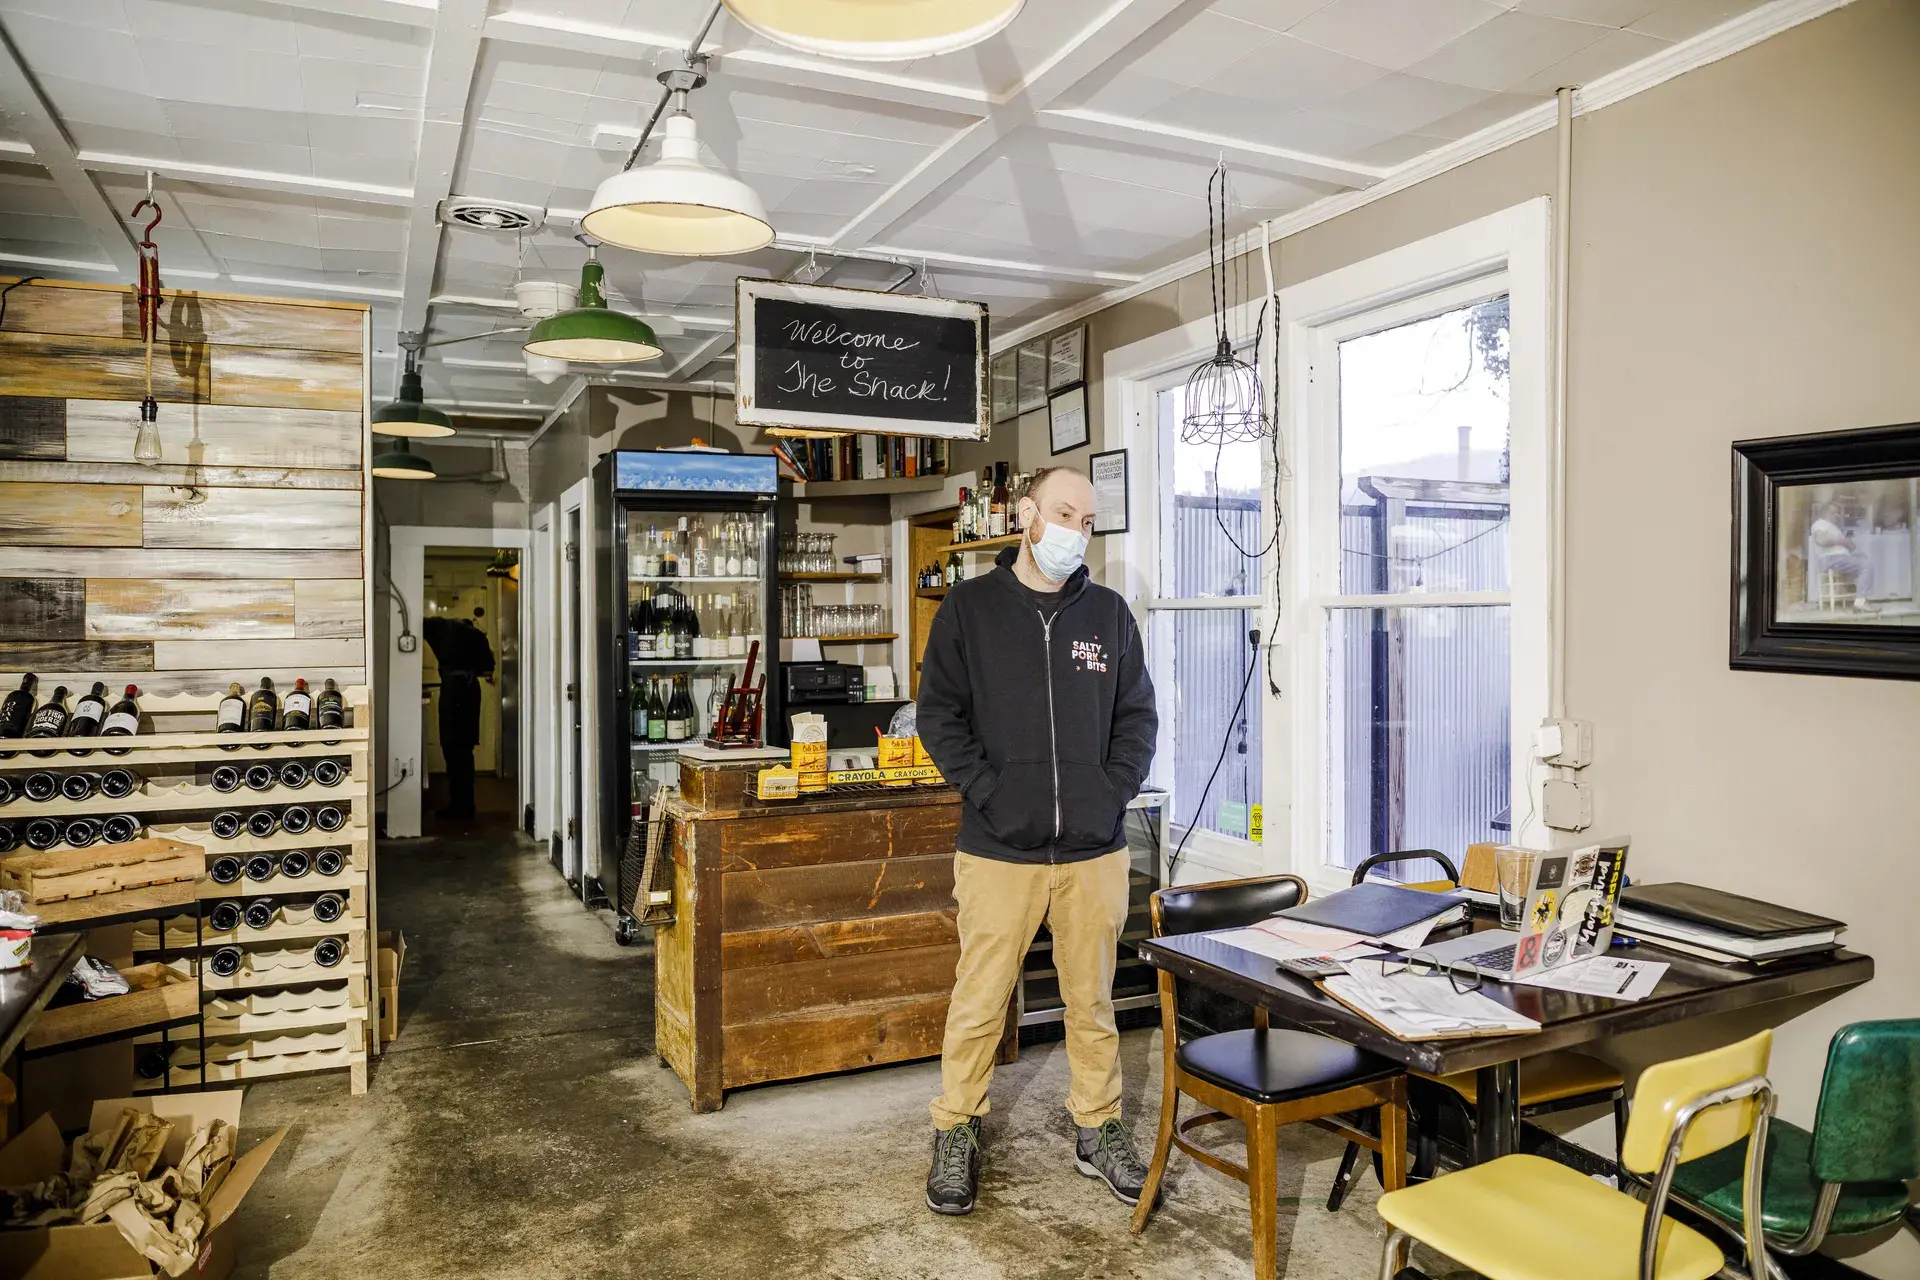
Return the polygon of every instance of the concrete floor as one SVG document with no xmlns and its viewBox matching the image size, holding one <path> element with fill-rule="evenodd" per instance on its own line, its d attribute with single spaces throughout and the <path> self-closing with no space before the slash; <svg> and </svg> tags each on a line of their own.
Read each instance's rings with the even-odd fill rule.
<svg viewBox="0 0 1920 1280">
<path fill-rule="evenodd" d="M 694 1116 L 680 1082 L 652 1054 L 651 961 L 643 947 L 618 948 L 605 921 L 582 910 L 533 844 L 502 831 L 383 845 L 380 856 L 381 924 L 407 932 L 400 1038 L 374 1066 L 369 1094 L 351 1099 L 341 1075 L 261 1083 L 247 1092 L 247 1141 L 284 1122 L 291 1134 L 244 1208 L 239 1279 L 648 1276 L 651 1280 L 958 1280 L 1252 1275 L 1245 1190 L 1176 1153 L 1163 1208 L 1141 1238 L 1128 1234 L 1126 1208 L 1071 1166 L 1065 1054 L 1057 1044 L 1031 1048 L 996 1077 L 980 1208 L 967 1219 L 938 1218 L 923 1207 L 929 1140 L 926 1103 L 937 1087 L 937 1062 L 735 1092 L 717 1115 Z M 1337 1216 L 1322 1204 L 1341 1148 L 1330 1134 L 1297 1126 L 1282 1133 L 1281 1275 L 1296 1280 L 1373 1276 L 1382 1234 L 1369 1177 Z M 1158 1114 L 1160 1034 L 1138 1030 L 1123 1036 L 1128 1115 L 1145 1149 Z M 1238 1143 L 1237 1127 L 1220 1126 L 1220 1141 Z"/>
</svg>

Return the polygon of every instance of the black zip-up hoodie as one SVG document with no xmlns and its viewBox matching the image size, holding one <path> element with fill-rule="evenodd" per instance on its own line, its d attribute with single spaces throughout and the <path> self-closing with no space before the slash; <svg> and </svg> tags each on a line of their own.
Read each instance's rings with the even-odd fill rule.
<svg viewBox="0 0 1920 1280">
<path fill-rule="evenodd" d="M 998 860 L 1027 863 L 1073 862 L 1098 857 L 1123 847 L 1123 807 L 1138 794 L 1152 760 L 1158 725 L 1156 703 L 1137 626 L 1122 596 L 1090 581 L 1084 565 L 1063 584 L 1058 609 L 1049 624 L 1013 571 L 1018 547 L 1002 551 L 991 573 L 952 586 L 931 625 L 919 681 L 918 732 L 940 772 L 963 793 L 958 850 Z"/>
</svg>

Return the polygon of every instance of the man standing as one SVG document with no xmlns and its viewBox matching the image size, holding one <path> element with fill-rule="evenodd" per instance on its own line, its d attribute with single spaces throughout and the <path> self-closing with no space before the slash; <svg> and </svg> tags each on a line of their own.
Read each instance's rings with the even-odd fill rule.
<svg viewBox="0 0 1920 1280">
<path fill-rule="evenodd" d="M 438 665 L 441 683 L 438 702 L 439 741 L 447 767 L 449 798 L 447 806 L 438 816 L 445 820 L 470 821 L 476 816 L 474 754 L 479 739 L 481 703 L 478 679 L 492 679 L 496 660 L 486 636 L 471 618 L 454 621 L 435 615 L 423 621 L 423 633 Z M 484 616 L 481 608 L 474 609 L 475 617 Z"/>
<path fill-rule="evenodd" d="M 931 1107 L 936 1135 L 926 1203 L 938 1214 L 966 1214 L 974 1205 L 979 1173 L 981 1123 L 1006 1009 L 1028 947 L 1043 920 L 1050 930 L 1065 1016 L 1071 1083 L 1067 1104 L 1077 1124 L 1076 1168 L 1104 1179 L 1119 1200 L 1136 1204 L 1146 1172 L 1120 1116 L 1119 1045 L 1111 995 L 1117 944 L 1129 907 L 1129 859 L 1123 835 L 1124 806 L 1139 792 L 1154 753 L 1158 717 L 1139 633 L 1123 597 L 1090 581 L 1083 561 L 1093 523 L 1094 491 L 1083 473 L 1057 467 L 1040 473 L 1019 507 L 1025 534 L 1018 548 L 1003 551 L 989 575 L 953 586 L 932 623 L 923 661 L 918 703 L 918 730 L 937 767 L 964 796 L 954 875 L 961 952 L 942 1050 L 942 1095 Z"/>
</svg>

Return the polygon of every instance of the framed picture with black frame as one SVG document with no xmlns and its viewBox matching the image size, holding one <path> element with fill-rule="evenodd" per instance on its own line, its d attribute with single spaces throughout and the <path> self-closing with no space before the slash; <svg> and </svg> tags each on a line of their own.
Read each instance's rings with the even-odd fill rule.
<svg viewBox="0 0 1920 1280">
<path fill-rule="evenodd" d="M 1093 534 L 1129 533 L 1129 517 L 1130 503 L 1128 453 L 1125 448 L 1091 454 L 1089 458 L 1089 477 L 1095 493 L 1095 511 Z"/>
<path fill-rule="evenodd" d="M 1090 441 L 1090 424 L 1088 419 L 1086 387 L 1082 384 L 1051 396 L 1048 401 L 1050 446 L 1052 455 L 1058 455 L 1087 445 Z"/>
<path fill-rule="evenodd" d="M 1920 679 L 1920 483 L 1920 423 L 1736 442 L 1733 447 L 1733 536 L 1730 664 L 1732 668 L 1878 678 Z"/>
</svg>

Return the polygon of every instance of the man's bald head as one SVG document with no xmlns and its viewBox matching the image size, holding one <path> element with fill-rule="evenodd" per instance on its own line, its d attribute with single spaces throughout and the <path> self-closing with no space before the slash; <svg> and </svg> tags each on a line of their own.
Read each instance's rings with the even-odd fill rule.
<svg viewBox="0 0 1920 1280">
<path fill-rule="evenodd" d="M 1032 505 L 1025 515 L 1023 526 L 1034 540 L 1039 538 L 1041 522 L 1058 525 L 1088 536 L 1092 533 L 1094 514 L 1094 490 L 1088 477 L 1078 469 L 1068 466 L 1045 468 L 1036 474 L 1023 503 Z"/>
</svg>

